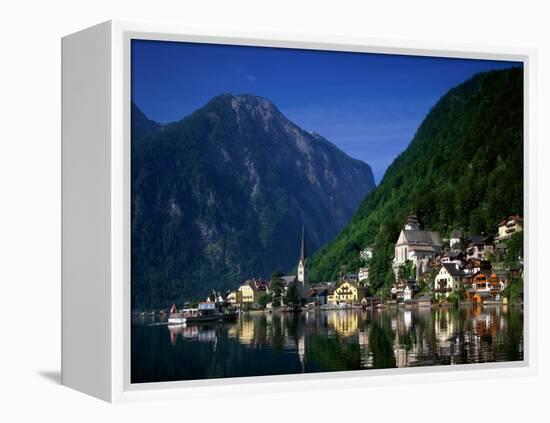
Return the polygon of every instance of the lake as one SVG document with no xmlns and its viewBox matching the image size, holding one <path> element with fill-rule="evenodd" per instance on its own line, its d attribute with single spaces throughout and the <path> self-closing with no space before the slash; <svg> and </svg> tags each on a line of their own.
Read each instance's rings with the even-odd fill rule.
<svg viewBox="0 0 550 423">
<path fill-rule="evenodd" d="M 423 308 L 410 310 L 397 309 L 365 310 L 315 310 L 299 313 L 268 313 L 242 314 L 235 322 L 210 324 L 168 325 L 165 318 L 132 318 L 131 379 L 132 383 L 321 372 L 351 370 L 498 362 L 523 360 L 523 311 L 521 307 L 485 306 L 481 307 L 442 308 L 438 309 Z"/>
</svg>

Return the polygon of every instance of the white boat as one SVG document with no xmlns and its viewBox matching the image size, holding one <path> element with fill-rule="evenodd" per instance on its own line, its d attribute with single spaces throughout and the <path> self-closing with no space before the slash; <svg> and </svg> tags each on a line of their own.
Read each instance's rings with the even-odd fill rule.
<svg viewBox="0 0 550 423">
<path fill-rule="evenodd" d="M 181 324 L 186 323 L 187 319 L 185 316 L 179 316 L 180 313 L 172 313 L 168 319 L 168 322 L 174 324 Z"/>
<path fill-rule="evenodd" d="M 176 310 L 174 304 L 170 311 L 168 319 L 168 323 L 175 324 L 182 324 L 187 322 L 189 318 L 197 315 L 198 309 L 189 308 L 183 309 L 179 311 Z"/>
</svg>

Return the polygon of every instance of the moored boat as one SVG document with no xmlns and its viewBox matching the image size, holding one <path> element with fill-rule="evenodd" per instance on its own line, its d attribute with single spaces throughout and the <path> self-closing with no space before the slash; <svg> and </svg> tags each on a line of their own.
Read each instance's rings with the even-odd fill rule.
<svg viewBox="0 0 550 423">
<path fill-rule="evenodd" d="M 187 323 L 212 322 L 237 319 L 238 311 L 230 307 L 223 303 L 217 302 L 200 302 L 197 308 L 189 308 L 177 311 L 173 305 L 168 320 L 169 323 L 178 324 Z"/>
</svg>

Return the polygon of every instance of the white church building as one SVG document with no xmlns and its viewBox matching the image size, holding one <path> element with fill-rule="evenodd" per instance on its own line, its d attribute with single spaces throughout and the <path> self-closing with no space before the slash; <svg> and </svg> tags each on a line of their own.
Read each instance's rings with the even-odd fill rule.
<svg viewBox="0 0 550 423">
<path fill-rule="evenodd" d="M 441 254 L 443 249 L 443 244 L 439 233 L 435 231 L 429 231 L 421 230 L 419 221 L 415 215 L 409 215 L 395 246 L 395 254 L 393 262 L 393 267 L 397 277 L 399 269 L 410 259 L 416 268 L 416 278 L 427 269 L 429 260 Z"/>
</svg>

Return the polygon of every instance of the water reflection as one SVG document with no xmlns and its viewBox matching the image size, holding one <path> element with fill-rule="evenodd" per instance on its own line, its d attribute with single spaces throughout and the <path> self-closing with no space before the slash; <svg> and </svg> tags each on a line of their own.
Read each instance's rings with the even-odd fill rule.
<svg viewBox="0 0 550 423">
<path fill-rule="evenodd" d="M 132 327 L 132 383 L 159 381 L 346 370 L 456 364 L 519 360 L 523 360 L 523 314 L 521 308 L 494 307 L 403 310 L 399 309 L 362 311 L 352 310 L 311 311 L 298 314 L 286 313 L 263 313 L 243 315 L 234 323 L 221 323 L 206 325 L 167 325 L 160 321 L 134 321 Z"/>
</svg>

